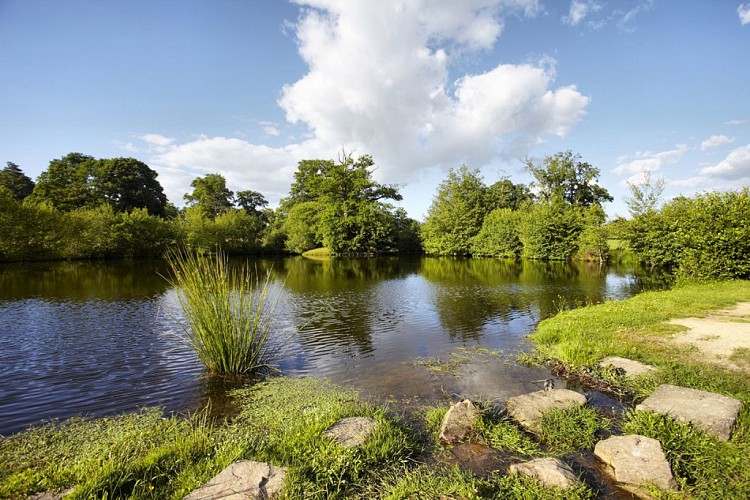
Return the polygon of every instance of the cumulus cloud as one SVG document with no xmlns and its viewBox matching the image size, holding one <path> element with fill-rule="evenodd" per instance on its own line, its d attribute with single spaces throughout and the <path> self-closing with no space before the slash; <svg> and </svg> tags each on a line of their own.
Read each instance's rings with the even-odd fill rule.
<svg viewBox="0 0 750 500">
<path fill-rule="evenodd" d="M 494 47 L 502 33 L 506 15 L 533 17 L 542 11 L 538 0 L 432 0 L 361 2 L 346 0 L 295 0 L 302 12 L 293 27 L 301 57 L 309 69 L 300 80 L 284 86 L 278 102 L 289 123 L 306 130 L 305 139 L 276 149 L 235 138 L 202 137 L 180 144 L 150 133 L 141 139 L 159 147 L 153 163 L 164 168 L 164 172 L 189 171 L 200 174 L 218 170 L 230 179 L 248 183 L 243 188 L 280 193 L 287 191 L 298 161 L 305 158 L 332 158 L 343 148 L 373 155 L 379 168 L 374 175 L 382 182 L 407 184 L 432 168 L 453 166 L 463 163 L 479 168 L 497 159 L 518 158 L 549 135 L 564 136 L 580 121 L 590 100 L 573 85 L 555 87 L 555 63 L 549 58 L 521 64 L 502 63 L 482 73 L 457 75 L 451 73 L 457 60 Z M 279 129 L 269 125 L 268 135 Z"/>
<path fill-rule="evenodd" d="M 563 23 L 573 26 L 578 25 L 588 14 L 601 10 L 602 6 L 596 2 L 591 0 L 586 1 L 580 0 L 573 0 L 570 5 L 568 15 L 562 18 Z"/>
<path fill-rule="evenodd" d="M 703 151 L 731 143 L 735 140 L 735 138 L 731 138 L 725 135 L 711 135 L 710 137 L 702 142 L 700 147 L 702 151 Z"/>
<path fill-rule="evenodd" d="M 634 157 L 628 156 L 619 157 L 617 166 L 613 171 L 620 175 L 630 175 L 632 179 L 638 181 L 645 172 L 654 172 L 666 166 L 677 163 L 689 149 L 685 144 L 679 144 L 673 149 L 657 153 L 653 153 L 649 151 L 643 152 L 637 152 Z M 634 181 L 629 179 L 630 183 Z"/>
<path fill-rule="evenodd" d="M 735 180 L 750 177 L 750 144 L 737 148 L 730 152 L 725 159 L 718 164 L 701 169 L 701 174 L 729 180 Z"/>
<path fill-rule="evenodd" d="M 740 4 L 737 9 L 737 13 L 738 13 L 741 25 L 750 24 L 750 3 L 746 4 Z"/>
</svg>

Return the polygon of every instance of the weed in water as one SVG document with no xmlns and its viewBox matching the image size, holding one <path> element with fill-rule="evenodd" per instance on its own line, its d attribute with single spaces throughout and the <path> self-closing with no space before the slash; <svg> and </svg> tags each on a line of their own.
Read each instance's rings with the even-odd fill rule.
<svg viewBox="0 0 750 500">
<path fill-rule="evenodd" d="M 187 324 L 179 322 L 187 340 L 209 371 L 227 374 L 249 374 L 268 367 L 280 346 L 279 338 L 274 338 L 274 310 L 276 303 L 269 300 L 270 273 L 262 280 L 253 275 L 247 267 L 230 267 L 225 254 L 198 254 L 185 250 L 172 250 L 166 255 L 172 277 L 169 281 L 177 290 L 179 302 L 184 312 Z"/>
</svg>

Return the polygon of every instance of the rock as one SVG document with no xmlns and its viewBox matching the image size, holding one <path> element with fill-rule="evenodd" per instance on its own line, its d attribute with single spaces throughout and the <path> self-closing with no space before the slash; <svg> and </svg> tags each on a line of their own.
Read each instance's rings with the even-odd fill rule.
<svg viewBox="0 0 750 500">
<path fill-rule="evenodd" d="M 479 415 L 479 411 L 468 399 L 454 405 L 447 412 L 442 422 L 439 439 L 445 443 L 449 444 L 457 442 L 466 438 L 472 431 L 475 418 Z"/>
<path fill-rule="evenodd" d="M 541 458 L 527 462 L 510 465 L 510 473 L 534 477 L 541 481 L 545 487 L 562 489 L 577 485 L 579 482 L 577 476 L 568 464 L 556 458 Z"/>
<path fill-rule="evenodd" d="M 636 406 L 636 410 L 653 412 L 667 415 L 681 422 L 689 422 L 721 440 L 728 440 L 740 412 L 741 402 L 734 398 L 714 393 L 664 384 L 658 387 L 653 393 L 640 404 Z"/>
<path fill-rule="evenodd" d="M 623 375 L 627 377 L 634 377 L 648 374 L 656 372 L 656 368 L 652 366 L 636 361 L 619 357 L 608 357 L 601 360 L 598 366 L 605 367 L 611 366 L 620 371 L 622 371 Z"/>
<path fill-rule="evenodd" d="M 280 467 L 276 467 L 269 464 L 245 460 L 232 463 L 207 483 L 186 496 L 184 500 L 211 500 L 220 499 L 235 500 L 258 499 L 270 499 L 276 497 L 282 489 L 287 469 Z"/>
<path fill-rule="evenodd" d="M 375 420 L 369 417 L 350 417 L 339 420 L 335 423 L 324 432 L 325 436 L 333 438 L 337 443 L 346 448 L 356 447 L 361 446 L 374 431 L 378 424 Z"/>
<path fill-rule="evenodd" d="M 506 407 L 508 414 L 512 416 L 521 426 L 534 433 L 538 433 L 542 430 L 539 426 L 539 419 L 544 411 L 555 408 L 564 409 L 574 406 L 582 406 L 586 404 L 586 398 L 583 394 L 567 389 L 555 389 L 546 391 L 538 391 L 522 395 L 509 399 Z"/>
<path fill-rule="evenodd" d="M 659 441 L 648 437 L 637 435 L 628 435 L 624 436 L 613 436 L 596 444 L 594 451 L 595 456 L 611 468 L 615 481 L 639 488 L 652 484 L 664 490 L 671 490 L 676 488 L 676 483 Z M 645 493 L 634 490 L 639 496 Z"/>
</svg>

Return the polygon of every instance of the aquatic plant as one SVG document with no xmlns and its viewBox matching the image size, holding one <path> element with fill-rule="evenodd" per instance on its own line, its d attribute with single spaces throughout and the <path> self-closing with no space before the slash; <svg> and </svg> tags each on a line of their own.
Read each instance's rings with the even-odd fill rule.
<svg viewBox="0 0 750 500">
<path fill-rule="evenodd" d="M 274 337 L 274 311 L 278 298 L 272 302 L 269 296 L 270 272 L 262 279 L 246 266 L 229 266 L 227 256 L 220 251 L 214 254 L 200 254 L 181 249 L 167 252 L 167 260 L 171 273 L 170 283 L 176 288 L 180 305 L 184 311 L 185 321 L 178 321 L 185 338 L 209 371 L 224 374 L 250 374 L 269 367 L 280 346 L 280 339 Z"/>
</svg>

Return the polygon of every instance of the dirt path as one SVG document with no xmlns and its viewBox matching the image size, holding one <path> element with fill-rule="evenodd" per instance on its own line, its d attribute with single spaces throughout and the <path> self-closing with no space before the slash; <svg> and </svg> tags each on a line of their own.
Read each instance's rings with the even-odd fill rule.
<svg viewBox="0 0 750 500">
<path fill-rule="evenodd" d="M 684 318 L 671 320 L 669 323 L 686 327 L 687 331 L 675 334 L 673 339 L 676 343 L 694 345 L 709 361 L 739 370 L 750 370 L 750 302 L 738 303 L 733 309 L 715 311 L 710 316 L 703 318 Z"/>
</svg>

